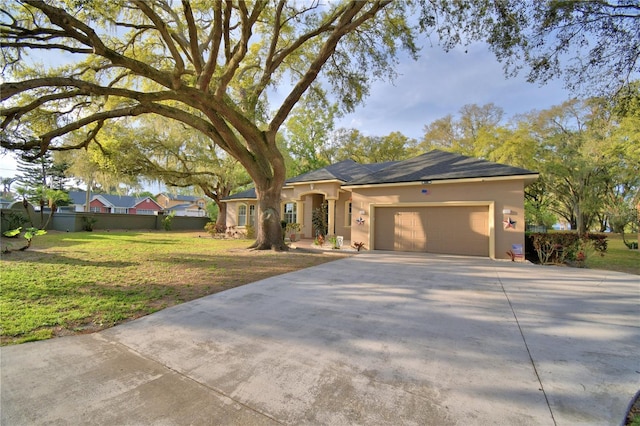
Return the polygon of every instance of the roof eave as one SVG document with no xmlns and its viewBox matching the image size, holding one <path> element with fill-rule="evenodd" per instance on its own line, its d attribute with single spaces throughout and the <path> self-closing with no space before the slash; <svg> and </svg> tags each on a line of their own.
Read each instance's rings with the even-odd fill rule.
<svg viewBox="0 0 640 426">
<path fill-rule="evenodd" d="M 394 182 L 382 183 L 353 184 L 343 186 L 343 189 L 352 189 L 362 188 L 385 187 L 408 186 L 440 184 L 463 183 L 471 183 L 497 181 L 512 180 L 524 180 L 526 186 L 533 182 L 539 177 L 539 173 L 534 174 L 525 174 L 501 176 L 490 176 L 484 177 L 462 178 L 436 179 L 428 179 L 417 181 Z"/>
</svg>

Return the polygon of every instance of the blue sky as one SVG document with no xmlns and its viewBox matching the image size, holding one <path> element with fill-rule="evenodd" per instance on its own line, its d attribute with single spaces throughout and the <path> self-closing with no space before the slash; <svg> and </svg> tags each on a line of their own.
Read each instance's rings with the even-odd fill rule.
<svg viewBox="0 0 640 426">
<path fill-rule="evenodd" d="M 545 109 L 569 99 L 571 94 L 564 89 L 561 81 L 551 81 L 545 85 L 527 83 L 523 75 L 513 78 L 506 78 L 501 65 L 485 45 L 479 43 L 445 52 L 438 46 L 424 48 L 418 61 L 407 59 L 402 61 L 397 68 L 398 75 L 394 83 L 378 81 L 374 83 L 364 105 L 357 108 L 355 112 L 343 117 L 336 123 L 336 127 L 356 128 L 366 135 L 384 136 L 397 130 L 409 137 L 421 139 L 425 125 L 448 114 L 456 115 L 462 106 L 469 104 L 483 105 L 491 102 L 504 109 L 506 120 L 518 114 Z M 15 159 L 10 155 L 0 155 L 0 177 L 15 176 Z"/>
<path fill-rule="evenodd" d="M 551 81 L 544 85 L 526 82 L 524 74 L 511 78 L 505 77 L 502 66 L 484 44 L 475 44 L 466 48 L 458 48 L 446 53 L 438 46 L 423 49 L 419 61 L 405 60 L 398 67 L 398 76 L 394 83 L 376 82 L 365 105 L 352 114 L 342 118 L 336 127 L 356 128 L 367 135 L 383 136 L 397 130 L 407 136 L 420 139 L 425 125 L 448 114 L 456 115 L 463 105 L 470 104 L 482 105 L 492 103 L 504 109 L 506 119 L 534 110 L 542 110 L 561 103 L 570 98 L 571 94 L 564 89 L 561 81 Z"/>
</svg>

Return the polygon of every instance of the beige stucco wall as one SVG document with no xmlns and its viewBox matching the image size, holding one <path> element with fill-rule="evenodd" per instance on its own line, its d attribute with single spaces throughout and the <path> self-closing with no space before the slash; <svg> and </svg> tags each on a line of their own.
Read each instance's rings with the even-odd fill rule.
<svg viewBox="0 0 640 426">
<path fill-rule="evenodd" d="M 493 214 L 489 221 L 489 226 L 493 228 L 490 233 L 494 246 L 492 250 L 496 258 L 509 258 L 506 252 L 510 250 L 513 244 L 524 244 L 524 180 L 517 180 L 453 183 L 412 184 L 404 186 L 381 186 L 365 188 L 357 187 L 352 188 L 353 215 L 354 221 L 360 216 L 366 221 L 363 225 L 352 225 L 351 240 L 365 242 L 365 249 L 371 249 L 373 224 L 372 214 L 376 205 L 395 205 L 410 204 L 424 206 L 430 206 L 455 205 L 456 203 L 473 202 L 484 205 L 492 206 Z M 504 229 L 503 220 L 510 217 L 515 223 L 515 228 Z M 510 214 L 503 214 L 504 209 L 511 210 Z M 359 215 L 359 210 L 365 210 L 365 215 Z"/>
<path fill-rule="evenodd" d="M 257 200 L 236 200 L 232 201 L 227 201 L 227 211 L 226 226 L 229 227 L 233 226 L 237 226 L 238 220 L 238 209 L 240 205 L 255 205 L 256 207 L 256 226 L 258 221 L 259 215 L 259 210 L 257 206 Z"/>
</svg>

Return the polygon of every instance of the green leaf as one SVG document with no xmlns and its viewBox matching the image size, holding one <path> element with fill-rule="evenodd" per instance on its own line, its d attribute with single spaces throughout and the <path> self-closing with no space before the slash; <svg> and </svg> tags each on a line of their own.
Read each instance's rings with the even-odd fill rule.
<svg viewBox="0 0 640 426">
<path fill-rule="evenodd" d="M 12 230 L 6 231 L 2 234 L 6 237 L 8 237 L 10 238 L 18 236 L 20 234 L 22 227 L 18 227 L 18 228 Z"/>
</svg>

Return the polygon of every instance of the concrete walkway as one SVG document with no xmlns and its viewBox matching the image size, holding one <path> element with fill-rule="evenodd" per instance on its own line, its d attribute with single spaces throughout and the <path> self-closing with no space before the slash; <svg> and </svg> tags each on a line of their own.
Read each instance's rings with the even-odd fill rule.
<svg viewBox="0 0 640 426">
<path fill-rule="evenodd" d="M 1 425 L 55 424 L 60 425 L 231 425 L 310 424 L 333 425 L 487 425 L 616 425 L 622 422 L 629 402 L 640 386 L 640 277 L 621 273 L 532 265 L 456 256 L 367 253 L 265 280 L 186 303 L 99 333 L 1 348 Z"/>
</svg>

